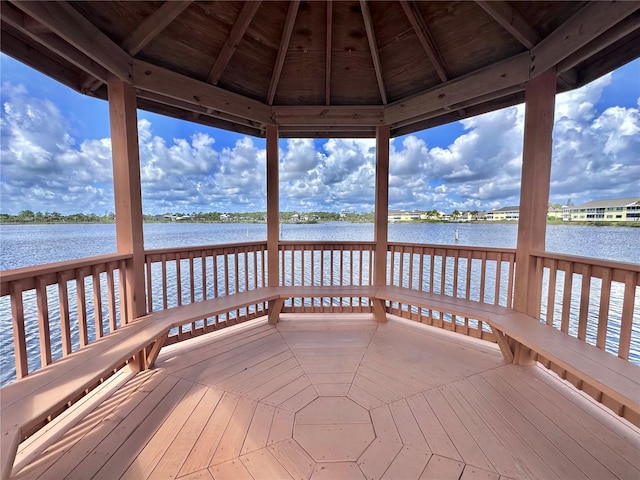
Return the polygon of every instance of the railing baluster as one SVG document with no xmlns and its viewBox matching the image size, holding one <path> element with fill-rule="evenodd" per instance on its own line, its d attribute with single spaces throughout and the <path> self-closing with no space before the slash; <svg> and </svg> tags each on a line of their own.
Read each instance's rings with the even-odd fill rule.
<svg viewBox="0 0 640 480">
<path fill-rule="evenodd" d="M 114 332 L 117 328 L 116 317 L 116 303 L 115 294 L 114 271 L 114 263 L 108 263 L 106 272 L 107 274 L 107 289 L 108 309 L 110 332 Z"/>
<path fill-rule="evenodd" d="M 454 250 L 453 255 L 454 266 L 453 281 L 453 289 L 452 296 L 455 298 L 459 297 L 458 296 L 458 286 L 459 264 L 459 255 L 458 250 Z"/>
<path fill-rule="evenodd" d="M 41 362 L 41 366 L 44 367 L 52 362 L 50 329 L 49 320 L 49 313 L 46 282 L 41 276 L 36 279 L 36 291 L 38 318 L 38 324 Z"/>
<path fill-rule="evenodd" d="M 167 269 L 167 256 L 163 254 L 161 257 L 162 281 L 162 289 L 163 309 L 168 309 L 168 289 L 167 282 L 168 284 Z"/>
<path fill-rule="evenodd" d="M 496 266 L 495 283 L 494 300 L 493 305 L 500 305 L 501 280 L 502 260 L 502 254 L 498 252 L 496 259 Z"/>
<path fill-rule="evenodd" d="M 84 277 L 85 279 L 84 271 L 79 269 L 75 271 L 77 302 L 77 313 L 79 336 L 80 348 L 89 344 L 87 324 L 86 307 L 85 286 Z"/>
<path fill-rule="evenodd" d="M 597 347 L 604 350 L 606 346 L 609 312 L 609 307 L 611 290 L 612 274 L 612 269 L 608 268 L 603 270 L 601 285 L 601 291 L 599 308 L 598 325 L 596 344 Z"/>
<path fill-rule="evenodd" d="M 154 312 L 153 301 L 153 283 L 152 266 L 152 262 L 147 259 L 146 262 L 146 270 L 147 292 L 147 309 L 149 313 Z"/>
<path fill-rule="evenodd" d="M 118 274 L 119 282 L 119 301 L 120 305 L 121 319 L 120 324 L 123 325 L 129 323 L 127 305 L 127 289 L 126 274 L 127 270 L 125 260 L 118 261 L 119 276 Z"/>
<path fill-rule="evenodd" d="M 573 273 L 573 263 L 569 262 L 565 271 L 564 286 L 562 306 L 561 331 L 567 333 L 568 333 L 569 329 L 570 316 L 572 291 Z"/>
<path fill-rule="evenodd" d="M 61 344 L 63 356 L 70 354 L 72 350 L 71 342 L 69 310 L 68 295 L 67 280 L 65 272 L 60 272 L 57 276 L 58 289 L 60 313 L 61 339 Z"/>
<path fill-rule="evenodd" d="M 100 266 L 94 266 L 92 269 L 93 298 L 94 310 L 94 326 L 96 339 L 104 337 L 103 323 L 102 300 L 101 285 Z"/>
<path fill-rule="evenodd" d="M 588 317 L 590 293 L 591 277 L 591 267 L 587 265 L 588 266 L 583 266 L 582 273 L 579 319 L 577 335 L 577 338 L 584 341 L 586 337 Z"/>
<path fill-rule="evenodd" d="M 24 320 L 23 300 L 22 287 L 19 281 L 10 283 L 10 292 L 12 316 L 13 339 L 16 371 L 16 376 L 18 380 L 29 374 L 28 365 L 28 361 L 26 343 L 26 336 Z"/>
<path fill-rule="evenodd" d="M 506 308 L 513 308 L 513 296 L 514 284 L 515 262 L 515 254 L 510 254 L 509 259 L 509 267 L 508 284 L 507 297 L 507 301 Z"/>
<path fill-rule="evenodd" d="M 619 346 L 618 349 L 618 354 L 619 358 L 628 359 L 629 357 L 631 333 L 632 331 L 633 315 L 635 300 L 635 294 L 637 282 L 637 273 L 633 272 L 628 272 L 625 274 L 624 291 L 624 297 L 622 309 Z"/>
<path fill-rule="evenodd" d="M 480 286 L 479 301 L 484 303 L 485 299 L 486 272 L 486 253 L 484 250 L 481 254 L 481 271 Z"/>
<path fill-rule="evenodd" d="M 553 324 L 555 309 L 555 292 L 556 288 L 557 268 L 557 260 L 553 259 L 551 263 L 549 270 L 548 287 L 547 302 L 546 323 L 552 326 Z"/>
</svg>

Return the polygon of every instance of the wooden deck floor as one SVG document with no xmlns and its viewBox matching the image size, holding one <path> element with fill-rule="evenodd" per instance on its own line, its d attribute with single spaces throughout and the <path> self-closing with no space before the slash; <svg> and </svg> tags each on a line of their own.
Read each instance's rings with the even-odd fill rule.
<svg viewBox="0 0 640 480">
<path fill-rule="evenodd" d="M 19 466 L 25 452 L 17 456 L 18 478 L 76 479 L 153 478 L 216 479 L 506 479 L 640 479 L 640 432 L 540 368 L 505 365 L 497 348 L 457 335 L 410 326 L 398 320 L 380 326 L 364 315 L 344 319 L 284 319 L 275 328 L 260 321 L 166 348 L 158 360 L 156 368 L 131 378 L 31 463 Z"/>
</svg>

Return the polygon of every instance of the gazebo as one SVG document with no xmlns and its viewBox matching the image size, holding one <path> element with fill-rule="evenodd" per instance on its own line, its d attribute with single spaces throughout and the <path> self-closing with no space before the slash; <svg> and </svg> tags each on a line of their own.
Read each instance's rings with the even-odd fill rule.
<svg viewBox="0 0 640 480">
<path fill-rule="evenodd" d="M 117 240 L 115 255 L 3 272 L 1 294 L 11 298 L 17 381 L 2 389 L 2 477 L 121 476 L 141 478 L 192 474 L 196 478 L 382 478 L 476 478 L 566 478 L 570 476 L 632 478 L 640 473 L 637 438 L 640 415 L 639 368 L 628 361 L 640 274 L 639 265 L 545 253 L 555 95 L 582 86 L 640 56 L 640 2 L 512 2 L 330 1 L 73 1 L 2 1 L 1 51 L 84 94 L 108 100 L 111 124 Z M 523 102 L 526 107 L 517 248 L 496 250 L 389 243 L 387 236 L 389 139 Z M 267 138 L 267 242 L 144 251 L 136 108 L 213 127 Z M 376 137 L 375 241 L 362 244 L 282 242 L 279 237 L 279 137 Z M 152 426 L 141 413 L 139 426 L 132 418 L 97 445 L 75 447 L 104 406 L 114 406 L 145 384 L 176 398 Z M 389 315 L 441 327 L 453 350 L 479 351 L 446 367 L 424 352 L 414 334 L 385 323 Z M 41 368 L 32 373 L 28 362 L 23 292 L 35 290 Z M 621 289 L 619 339 L 613 354 L 605 351 L 611 290 Z M 233 348 L 239 356 L 227 366 L 236 378 L 210 371 L 208 390 L 199 387 L 197 358 L 228 362 Z M 291 353 L 278 388 L 266 388 L 278 366 L 265 351 L 281 348 L 275 328 Z M 277 321 L 284 314 L 359 313 L 352 320 Z M 62 321 L 61 359 L 54 362 L 48 324 L 55 314 Z M 428 360 L 452 374 L 440 382 L 410 362 Z M 52 313 L 46 292 L 49 285 L 58 285 L 60 313 Z M 471 271 L 480 264 L 479 299 L 471 299 Z M 581 411 L 563 420 L 552 412 L 554 402 Z M 67 283 L 75 281 L 77 316 L 71 316 Z M 577 423 L 603 430 L 592 445 Z M 93 447 L 99 462 L 65 453 Z M 81 345 L 74 353 L 69 334 L 75 321 Z M 452 387 L 448 384 L 477 373 L 482 380 Z M 142 438 L 132 459 L 125 454 L 133 438 Z M 526 397 L 536 398 L 540 409 L 519 407 Z M 591 345 L 586 332 L 590 321 L 599 329 Z M 576 391 L 573 385 L 616 413 L 619 418 Z M 85 306 L 93 288 L 94 324 Z M 222 328 L 265 316 L 265 323 Z M 550 368 L 567 382 L 551 377 L 535 364 Z M 190 290 L 192 300 L 183 304 L 181 289 Z M 188 270 L 189 286 L 182 284 L 181 268 Z M 179 291 L 172 305 L 167 284 Z M 589 319 L 590 302 L 595 302 L 596 320 Z M 484 284 L 490 264 L 493 287 Z M 442 338 L 428 348 L 440 351 Z M 594 293 L 593 278 L 603 285 Z"/>
</svg>

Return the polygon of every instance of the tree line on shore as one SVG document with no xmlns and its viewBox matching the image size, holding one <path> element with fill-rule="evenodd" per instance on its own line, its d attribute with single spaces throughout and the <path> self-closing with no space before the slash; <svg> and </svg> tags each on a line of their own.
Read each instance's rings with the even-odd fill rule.
<svg viewBox="0 0 640 480">
<path fill-rule="evenodd" d="M 161 214 L 143 214 L 144 223 L 166 223 L 177 222 L 200 223 L 266 223 L 266 212 L 225 213 L 221 212 L 169 212 Z M 24 210 L 16 214 L 0 213 L 0 223 L 37 224 L 99 223 L 115 223 L 115 214 L 110 212 L 103 215 L 79 213 L 64 215 L 58 212 L 34 212 L 30 210 Z M 331 221 L 364 222 L 373 222 L 373 213 L 342 213 L 318 211 L 314 212 L 294 212 L 280 212 L 280 222 L 285 223 L 315 223 Z"/>
</svg>

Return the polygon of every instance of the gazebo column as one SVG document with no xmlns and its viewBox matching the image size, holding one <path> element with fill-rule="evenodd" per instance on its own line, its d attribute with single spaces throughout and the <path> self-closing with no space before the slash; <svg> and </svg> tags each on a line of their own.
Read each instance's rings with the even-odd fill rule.
<svg viewBox="0 0 640 480">
<path fill-rule="evenodd" d="M 279 260 L 278 256 L 279 240 L 279 148 L 278 144 L 279 138 L 279 128 L 275 125 L 267 125 L 266 130 L 266 184 L 267 206 L 267 223 L 268 287 L 279 287 Z M 280 299 L 269 302 L 269 323 L 273 324 L 277 323 L 279 314 L 283 304 L 283 300 Z"/>
<path fill-rule="evenodd" d="M 552 149 L 552 135 L 557 77 L 554 71 L 548 71 L 531 80 L 526 86 L 525 95 L 525 117 L 519 217 L 516 256 L 516 270 L 514 304 L 515 310 L 537 318 L 540 314 L 540 305 L 541 285 L 536 276 L 536 259 L 530 255 L 532 251 L 544 251 L 550 184 Z M 528 350 L 517 344 L 514 359 L 514 363 L 529 363 L 530 359 Z"/>
<path fill-rule="evenodd" d="M 126 261 L 125 279 L 126 291 L 126 318 L 121 321 L 128 323 L 146 314 L 145 276 L 144 271 L 145 264 L 140 170 L 135 89 L 129 84 L 114 78 L 108 82 L 108 93 L 111 135 L 116 226 L 117 252 L 121 254 L 131 254 L 132 258 Z"/>
<path fill-rule="evenodd" d="M 387 271 L 388 229 L 388 200 L 389 178 L 389 149 L 390 127 L 385 125 L 376 127 L 376 170 L 374 228 L 375 256 L 374 271 L 374 285 L 381 287 L 386 285 Z M 373 299 L 374 318 L 380 322 L 386 322 L 385 306 L 383 300 Z"/>
</svg>

